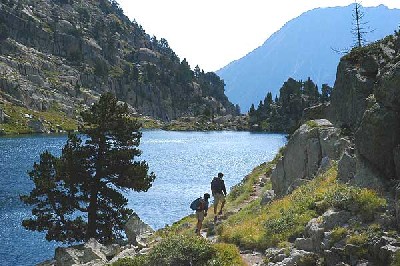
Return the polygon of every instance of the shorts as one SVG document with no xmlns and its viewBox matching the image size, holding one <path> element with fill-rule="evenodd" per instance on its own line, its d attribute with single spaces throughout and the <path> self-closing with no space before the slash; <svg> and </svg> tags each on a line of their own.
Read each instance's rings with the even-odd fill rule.
<svg viewBox="0 0 400 266">
<path fill-rule="evenodd" d="M 204 216 L 204 211 L 196 211 L 196 216 L 197 220 L 202 222 L 204 220 L 205 214 Z"/>
<path fill-rule="evenodd" d="M 221 193 L 215 193 L 214 195 L 213 193 L 214 201 L 214 206 L 216 206 L 220 203 L 218 202 L 224 203 L 225 201 L 225 196 Z"/>
</svg>

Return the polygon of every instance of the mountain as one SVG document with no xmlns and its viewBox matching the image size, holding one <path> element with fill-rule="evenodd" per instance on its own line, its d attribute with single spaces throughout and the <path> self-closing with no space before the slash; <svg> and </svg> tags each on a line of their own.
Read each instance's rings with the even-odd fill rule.
<svg viewBox="0 0 400 266">
<path fill-rule="evenodd" d="M 171 119 L 184 116 L 194 116 L 209 112 L 217 114 L 236 114 L 236 109 L 224 94 L 224 82 L 213 72 L 205 73 L 198 68 L 193 72 L 185 59 L 181 60 L 169 46 L 167 40 L 149 36 L 141 26 L 127 18 L 115 0 L 92 0 L 88 1 L 78 0 L 28 0 L 24 1 L 6 0 L 0 2 L 0 114 L 4 117 L 11 117 L 10 105 L 41 112 L 56 110 L 67 114 L 71 117 L 75 117 L 81 109 L 97 100 L 100 94 L 107 91 L 113 92 L 118 99 L 129 104 L 133 112 L 163 119 Z"/>
<path fill-rule="evenodd" d="M 320 8 L 309 11 L 290 21 L 266 40 L 264 44 L 237 61 L 232 62 L 216 72 L 226 83 L 225 91 L 229 99 L 235 104 L 239 104 L 243 112 L 247 112 L 252 103 L 258 104 L 259 100 L 263 100 L 269 90 L 275 96 L 279 94 L 279 89 L 286 80 L 291 77 L 297 80 L 305 80 L 309 77 L 320 86 L 325 83 L 333 87 L 337 65 L 342 54 L 336 52 L 333 50 L 348 50 L 355 41 L 351 33 L 352 23 L 353 4 L 345 7 Z M 387 8 L 386 6 L 381 5 L 377 7 L 364 7 L 363 11 L 365 15 L 363 20 L 373 31 L 365 35 L 368 41 L 375 41 L 393 33 L 400 23 L 400 10 Z"/>
</svg>

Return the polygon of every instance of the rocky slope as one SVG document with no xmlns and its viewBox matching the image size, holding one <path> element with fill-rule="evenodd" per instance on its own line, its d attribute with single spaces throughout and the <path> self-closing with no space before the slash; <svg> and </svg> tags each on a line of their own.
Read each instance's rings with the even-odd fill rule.
<svg viewBox="0 0 400 266">
<path fill-rule="evenodd" d="M 198 67 L 192 71 L 187 61 L 178 58 L 165 39 L 150 38 L 141 26 L 127 18 L 119 7 L 116 1 L 103 0 L 97 1 L 42 0 L 38 1 L 27 0 L 21 1 L 8 0 L 0 2 L 0 108 L 6 109 L 10 105 L 24 107 L 30 110 L 42 111 L 57 110 L 74 117 L 78 111 L 95 101 L 102 92 L 111 91 L 122 101 L 126 102 L 132 106 L 132 112 L 147 115 L 164 120 L 172 119 L 183 116 L 195 116 L 209 111 L 217 115 L 235 114 L 236 110 L 224 94 L 224 83 L 215 73 L 203 73 Z M 4 122 L 4 115 L 0 115 L 0 122 Z"/>
</svg>

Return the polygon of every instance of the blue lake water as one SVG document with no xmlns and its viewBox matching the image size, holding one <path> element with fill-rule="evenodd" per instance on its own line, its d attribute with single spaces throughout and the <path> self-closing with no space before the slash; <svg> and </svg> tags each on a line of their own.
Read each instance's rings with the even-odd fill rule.
<svg viewBox="0 0 400 266">
<path fill-rule="evenodd" d="M 260 134 L 245 132 L 170 132 L 155 130 L 156 131 L 144 131 L 140 147 L 144 154 L 138 159 L 148 161 L 150 168 L 157 177 L 149 191 L 140 193 L 128 192 L 129 205 L 143 220 L 154 228 L 158 229 L 170 224 L 191 213 L 189 206 L 191 201 L 195 198 L 210 190 L 210 180 L 219 172 L 223 172 L 227 189 L 238 183 L 256 166 L 263 162 L 272 160 L 277 152 L 286 142 L 285 136 L 278 134 Z M 36 136 L 8 137 L 0 137 L 0 248 L 0 265 L 34 265 L 54 256 L 54 250 L 60 243 L 46 241 L 43 233 L 28 231 L 21 226 L 21 220 L 30 216 L 30 207 L 23 205 L 19 199 L 19 195 L 29 193 L 33 186 L 27 174 L 34 162 L 38 161 L 40 153 L 47 150 L 58 156 L 66 140 L 66 136 L 60 135 L 40 135 Z"/>
</svg>

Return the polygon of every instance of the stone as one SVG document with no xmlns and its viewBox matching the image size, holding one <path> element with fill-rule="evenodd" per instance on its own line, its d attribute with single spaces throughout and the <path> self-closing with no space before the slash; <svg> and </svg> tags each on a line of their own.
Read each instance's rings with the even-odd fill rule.
<svg viewBox="0 0 400 266">
<path fill-rule="evenodd" d="M 296 238 L 294 244 L 297 249 L 313 252 L 315 251 L 313 240 L 310 238 Z"/>
<path fill-rule="evenodd" d="M 372 189 L 379 190 L 384 187 L 387 187 L 386 180 L 382 172 L 362 156 L 358 155 L 357 158 L 356 169 L 356 173 L 353 179 L 350 180 L 349 184 L 361 187 L 371 188 Z"/>
<path fill-rule="evenodd" d="M 121 252 L 121 246 L 118 244 L 110 244 L 105 246 L 100 249 L 102 253 L 106 256 L 107 259 L 113 258 L 114 257 Z"/>
<path fill-rule="evenodd" d="M 111 264 L 117 261 L 122 258 L 129 257 L 135 257 L 133 256 L 137 255 L 137 250 L 136 252 L 135 248 L 127 248 L 123 250 L 118 254 L 112 258 L 109 262 L 109 264 Z"/>
<path fill-rule="evenodd" d="M 42 121 L 38 120 L 34 119 L 36 120 L 32 120 L 28 121 L 28 127 L 35 133 L 48 133 L 49 131 L 46 127 Z"/>
<path fill-rule="evenodd" d="M 319 252 L 322 250 L 322 244 L 324 237 L 324 228 L 323 228 L 319 218 L 312 218 L 307 224 L 305 230 L 305 236 L 311 240 L 312 250 L 312 251 Z"/>
<path fill-rule="evenodd" d="M 272 202 L 275 196 L 275 194 L 274 190 L 269 190 L 265 192 L 262 196 L 260 204 L 262 205 L 262 206 L 267 204 L 271 202 L 271 200 Z"/>
<path fill-rule="evenodd" d="M 272 262 L 280 262 L 286 258 L 287 256 L 285 253 L 285 249 L 281 248 L 268 248 L 265 252 L 265 256 Z"/>
<path fill-rule="evenodd" d="M 58 247 L 55 251 L 55 257 L 56 265 L 65 266 L 70 266 L 78 264 L 95 263 L 99 265 L 104 265 L 107 261 L 105 254 L 103 254 L 101 250 L 105 248 L 105 247 L 94 239 L 90 239 L 89 241 L 84 244 L 67 247 Z"/>
<path fill-rule="evenodd" d="M 347 222 L 352 216 L 351 212 L 345 211 L 335 211 L 332 209 L 328 209 L 322 216 L 323 223 L 322 224 L 324 229 L 326 230 L 330 230 L 338 226 L 341 226 Z"/>
<path fill-rule="evenodd" d="M 124 227 L 125 232 L 128 239 L 128 242 L 132 244 L 138 244 L 138 240 L 139 241 L 143 243 L 143 236 L 145 236 L 154 232 L 154 230 L 148 225 L 141 220 L 138 215 L 134 213 L 128 220 Z"/>
<path fill-rule="evenodd" d="M 338 179 L 345 183 L 349 182 L 352 178 L 353 179 L 356 173 L 357 159 L 355 155 L 351 154 L 347 151 L 345 152 L 344 152 L 341 158 L 338 163 Z"/>
<path fill-rule="evenodd" d="M 330 266 L 342 265 L 344 264 L 339 264 L 347 260 L 344 248 L 340 248 L 332 247 L 332 248 L 328 250 L 324 250 L 325 265 Z"/>
<path fill-rule="evenodd" d="M 400 247 L 396 246 L 395 246 L 388 244 L 389 245 L 382 246 L 380 249 L 379 256 L 379 260 L 383 262 L 387 262 L 388 263 L 387 266 L 392 260 L 392 259 L 396 252 L 398 252 L 400 249 Z"/>
<path fill-rule="evenodd" d="M 301 260 L 307 258 L 305 257 L 309 257 L 311 259 L 317 260 L 315 254 L 311 252 L 309 252 L 302 250 L 292 249 L 289 256 L 283 260 L 282 259 L 281 264 L 276 264 L 278 265 L 293 266 L 297 266 Z"/>
<path fill-rule="evenodd" d="M 9 118 L 9 116 L 4 112 L 2 108 L 0 108 L 0 123 L 6 123 Z"/>
</svg>

